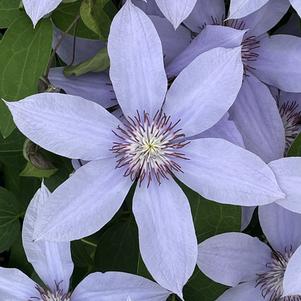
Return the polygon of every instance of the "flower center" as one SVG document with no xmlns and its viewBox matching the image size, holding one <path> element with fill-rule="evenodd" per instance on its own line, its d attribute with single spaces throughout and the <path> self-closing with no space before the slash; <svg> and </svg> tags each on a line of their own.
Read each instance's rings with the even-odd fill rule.
<svg viewBox="0 0 301 301">
<path fill-rule="evenodd" d="M 60 284 L 56 284 L 56 290 L 53 292 L 47 289 L 42 288 L 38 286 L 36 288 L 40 295 L 40 297 L 32 297 L 27 301 L 70 301 L 71 299 L 71 294 L 69 293 L 65 294 L 61 288 L 60 289 Z"/>
<path fill-rule="evenodd" d="M 116 154 L 117 162 L 116 168 L 125 168 L 124 176 L 129 176 L 133 182 L 138 179 L 140 186 L 146 178 L 148 187 L 154 178 L 160 184 L 163 179 L 168 179 L 168 176 L 176 172 L 182 172 L 181 168 L 178 162 L 181 159 L 187 160 L 185 154 L 178 151 L 190 142 L 185 141 L 185 137 L 181 129 L 177 129 L 180 120 L 174 123 L 171 119 L 171 117 L 166 115 L 162 111 L 158 111 L 151 121 L 148 113 L 144 112 L 142 117 L 138 111 L 136 116 L 128 118 L 128 123 L 123 124 L 123 126 L 118 126 L 117 130 L 113 131 L 119 141 L 113 142 L 112 152 Z"/>
<path fill-rule="evenodd" d="M 287 151 L 299 133 L 300 132 L 301 118 L 301 112 L 298 105 L 295 101 L 288 101 L 279 106 L 279 104 L 278 104 L 280 116 L 281 116 L 285 131 L 286 147 L 286 151 Z"/>
<path fill-rule="evenodd" d="M 282 297 L 283 293 L 283 279 L 286 268 L 289 260 L 293 254 L 292 247 L 288 249 L 283 253 L 277 252 L 272 252 L 272 258 L 271 262 L 267 264 L 268 271 L 262 274 L 259 274 L 256 282 L 256 286 L 260 287 L 262 294 L 263 298 L 270 301 L 301 301 L 301 296 L 292 296 Z"/>
<path fill-rule="evenodd" d="M 261 41 L 257 40 L 256 36 L 251 36 L 244 38 L 241 44 L 242 48 L 242 61 L 244 65 L 244 69 L 245 75 L 246 75 L 248 71 L 256 69 L 250 65 L 252 62 L 256 61 L 259 56 L 258 52 L 257 51 L 259 47 L 260 49 L 260 42 Z M 232 19 L 224 21 L 224 17 L 221 18 L 217 17 L 211 16 L 211 25 L 218 25 L 225 26 L 233 28 L 237 30 L 243 30 L 246 28 L 245 23 L 244 21 L 237 19 Z M 206 27 L 207 23 L 204 23 L 200 28 L 200 30 L 202 30 Z"/>
</svg>

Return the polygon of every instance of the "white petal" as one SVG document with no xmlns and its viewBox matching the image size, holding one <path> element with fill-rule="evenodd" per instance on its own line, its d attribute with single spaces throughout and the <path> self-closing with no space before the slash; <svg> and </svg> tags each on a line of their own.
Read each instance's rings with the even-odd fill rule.
<svg viewBox="0 0 301 301">
<path fill-rule="evenodd" d="M 284 275 L 283 284 L 283 288 L 284 292 L 283 296 L 296 295 L 301 295 L 301 264 L 300 266 L 301 258 L 301 247 L 299 247 L 292 256 L 289 261 Z"/>
<path fill-rule="evenodd" d="M 235 287 L 229 289 L 216 300 L 217 301 L 265 301 L 264 297 L 262 295 L 260 288 L 257 286 L 255 281 L 251 282 L 249 282 L 241 284 Z"/>
<path fill-rule="evenodd" d="M 256 280 L 258 273 L 266 272 L 266 265 L 271 259 L 271 249 L 265 244 L 258 239 L 242 233 L 236 233 L 227 233 L 214 236 L 206 240 L 199 245 L 198 265 L 201 271 L 212 280 L 228 286 L 235 286 L 242 282 Z M 244 300 L 236 300 L 240 301 Z"/>
<path fill-rule="evenodd" d="M 245 230 L 247 228 L 251 221 L 255 210 L 257 208 L 254 206 L 250 207 L 242 207 L 241 223 L 241 231 Z"/>
<path fill-rule="evenodd" d="M 225 15 L 225 5 L 224 0 L 198 0 L 194 8 L 188 18 L 184 22 L 193 32 L 198 33 L 203 29 L 204 29 L 206 25 L 220 24 L 224 21 Z"/>
<path fill-rule="evenodd" d="M 280 34 L 282 35 L 273 35 L 270 37 L 265 38 L 260 41 L 260 48 L 256 51 L 259 55 L 256 61 L 252 63 L 252 67 L 256 68 L 252 72 L 257 78 L 266 83 L 288 92 L 301 92 L 301 59 L 299 55 L 301 48 L 301 38 L 293 36 Z"/>
<path fill-rule="evenodd" d="M 139 276 L 118 272 L 108 272 L 106 273 L 94 273 L 87 276 L 75 289 L 72 295 L 72 301 L 122 301 L 126 301 L 129 296 L 132 301 L 148 300 L 146 301 L 165 301 L 170 293 L 170 292 L 164 289 L 154 282 Z"/>
<path fill-rule="evenodd" d="M 26 12 L 28 14 L 32 21 L 34 26 L 36 25 L 41 18 L 55 9 L 62 1 L 63 0 L 23 0 L 23 4 Z"/>
<path fill-rule="evenodd" d="M 167 19 L 156 16 L 150 16 L 151 19 L 155 26 L 159 36 L 161 40 L 163 50 L 164 60 L 165 64 L 167 64 L 184 50 L 188 46 L 191 41 L 191 33 L 185 26 L 179 26 L 175 31 L 171 24 Z"/>
<path fill-rule="evenodd" d="M 130 177 L 124 177 L 122 172 L 118 169 L 115 169 L 115 159 L 111 158 L 88 163 L 80 168 L 66 181 L 53 192 L 46 205 L 40 210 L 39 217 L 36 224 L 34 236 L 35 239 L 47 239 L 55 241 L 69 241 L 81 238 L 92 234 L 104 226 L 114 215 L 120 207 L 132 184 Z"/>
<path fill-rule="evenodd" d="M 34 297 L 39 297 L 38 291 L 35 289 L 36 285 L 29 277 L 19 270 L 17 269 L 0 268 L 0 292 L 1 300 L 8 301 L 28 301 L 31 297 L 36 298 Z"/>
<path fill-rule="evenodd" d="M 285 148 L 285 133 L 283 123 L 275 100 L 266 85 L 265 85 L 250 74 L 249 76 L 245 78 L 241 89 L 236 100 L 230 110 L 231 119 L 233 119 L 240 132 L 243 137 L 246 148 L 260 157 L 267 163 L 273 160 L 283 157 Z"/>
<path fill-rule="evenodd" d="M 239 47 L 233 49 L 217 48 L 211 50 L 200 55 L 180 73 L 168 91 L 166 101 L 163 109 L 175 122 L 181 120 L 180 124 L 186 136 L 192 136 L 208 129 L 220 120 L 228 110 L 235 100 L 242 84 L 243 70 L 243 66 L 241 60 L 241 48 Z"/>
<path fill-rule="evenodd" d="M 213 25 L 207 25 L 191 42 L 186 48 L 167 65 L 166 69 L 166 73 L 169 79 L 175 77 L 186 67 L 195 59 L 201 54 L 216 47 L 231 48 L 239 47 L 243 40 L 246 30 L 239 30 L 229 27 L 225 26 Z"/>
<path fill-rule="evenodd" d="M 57 284 L 60 284 L 60 288 L 66 293 L 68 292 L 70 278 L 73 271 L 73 264 L 71 256 L 70 243 L 68 242 L 62 242 L 34 241 L 33 237 L 34 229 L 39 212 L 39 208 L 44 207 L 50 198 L 50 193 L 43 183 L 41 187 L 36 193 L 27 209 L 24 220 L 22 232 L 23 245 L 28 260 L 33 266 L 35 270 L 42 280 L 50 289 L 54 290 L 57 288 Z"/>
<path fill-rule="evenodd" d="M 108 50 L 111 64 L 110 71 L 110 77 L 119 103 L 125 116 L 133 116 L 137 114 L 137 109 L 140 113 L 147 112 L 152 116 L 161 108 L 167 89 L 167 80 L 164 68 L 163 59 L 162 46 L 157 32 L 152 22 L 140 9 L 135 6 L 128 0 L 115 17 L 112 23 L 108 43 Z"/>
<path fill-rule="evenodd" d="M 133 210 L 139 230 L 139 239 L 141 255 L 149 271 L 153 277 L 160 285 L 182 297 L 182 291 L 183 287 L 193 273 L 196 264 L 197 254 L 197 242 L 189 203 L 185 195 L 178 185 L 172 179 L 163 181 L 160 186 L 156 182 L 152 182 L 148 189 L 145 184 L 136 189 L 133 201 Z"/>
<path fill-rule="evenodd" d="M 223 139 L 209 138 L 204 138 L 192 141 L 183 150 L 189 160 L 182 160 L 178 162 L 182 169 L 183 173 L 177 173 L 176 176 L 188 186 L 206 198 L 217 202 L 237 205 L 248 206 L 262 205 L 274 202 L 285 197 L 278 186 L 276 179 L 272 171 L 258 156 Z"/>
<path fill-rule="evenodd" d="M 261 227 L 268 241 L 274 250 L 276 250 L 282 253 L 291 249 L 295 251 L 301 243 L 301 215 L 290 211 L 274 203 L 264 206 L 259 207 L 259 218 Z"/>
<path fill-rule="evenodd" d="M 79 96 L 97 103 L 105 108 L 108 108 L 116 105 L 117 102 L 109 76 L 105 73 L 89 73 L 79 76 L 80 77 L 75 76 L 65 77 L 63 71 L 63 67 L 59 67 L 55 68 L 51 68 L 49 74 L 49 79 L 51 83 L 57 88 L 61 88 L 68 94 L 76 96 Z"/>
<path fill-rule="evenodd" d="M 120 122 L 112 115 L 100 106 L 92 102 L 79 97 L 68 95 L 53 93 L 43 93 L 30 96 L 21 101 L 15 102 L 6 102 L 13 116 L 15 122 L 20 131 L 32 141 L 44 148 L 59 155 L 75 159 L 91 160 L 101 158 L 105 158 L 113 155 L 109 150 L 115 137 L 111 130 L 116 128 Z"/>
<path fill-rule="evenodd" d="M 277 203 L 285 208 L 294 212 L 301 213 L 301 192 L 300 188 L 301 184 L 301 158 L 293 157 L 284 158 L 274 161 L 269 164 L 275 174 L 276 178 L 281 189 L 286 195 L 285 199 L 278 202 Z"/>
<path fill-rule="evenodd" d="M 175 29 L 186 19 L 193 9 L 197 1 L 198 0 L 184 0 L 180 1 L 170 0 L 156 0 L 156 2 L 158 6 L 163 13 L 166 18 L 172 23 Z"/>
<path fill-rule="evenodd" d="M 266 4 L 269 0 L 231 0 L 230 5 L 230 7 L 228 19 L 236 19 L 241 18 L 250 14 L 256 11 Z"/>
<path fill-rule="evenodd" d="M 297 12 L 299 15 L 300 17 L 301 13 L 301 1 L 299 0 L 290 0 L 290 2 L 293 7 Z"/>
</svg>

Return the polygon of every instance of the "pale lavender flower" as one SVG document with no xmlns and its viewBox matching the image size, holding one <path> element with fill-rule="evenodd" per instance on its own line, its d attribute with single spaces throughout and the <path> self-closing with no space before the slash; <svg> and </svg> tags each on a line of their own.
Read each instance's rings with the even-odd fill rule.
<svg viewBox="0 0 301 301">
<path fill-rule="evenodd" d="M 273 2 L 275 0 L 231 0 L 230 4 L 229 17 L 229 18 L 236 19 L 241 18 L 253 13 L 261 8 L 269 2 L 271 2 L 271 4 L 277 5 L 277 3 Z M 299 15 L 301 15 L 301 1 L 299 0 L 289 0 L 291 5 L 292 5 Z M 288 0 L 282 0 L 283 2 L 287 2 Z"/>
<path fill-rule="evenodd" d="M 66 242 L 33 241 L 33 236 L 34 228 L 40 209 L 49 201 L 50 193 L 43 183 L 41 187 L 37 192 L 33 198 L 27 210 L 23 225 L 22 236 L 24 249 L 28 260 L 33 266 L 36 272 L 44 284 L 42 285 L 36 283 L 18 269 L 4 268 L 0 268 L 0 290 L 1 300 L 31 301 L 115 301 L 125 300 L 130 296 L 133 301 L 143 300 L 162 301 L 166 300 L 170 293 L 155 283 L 142 277 L 120 272 L 92 273 L 80 282 L 73 292 L 70 291 L 69 284 L 73 269 L 73 264 L 71 256 L 70 243 Z"/>
<path fill-rule="evenodd" d="M 288 9 L 290 3 L 280 0 L 276 0 L 268 3 L 256 12 L 242 19 L 225 21 L 225 12 L 224 1 L 218 1 L 198 0 L 197 4 L 189 17 L 185 20 L 185 24 L 197 35 L 186 49 L 169 64 L 166 69 L 169 77 L 174 77 L 192 60 L 201 53 L 218 46 L 227 47 L 234 47 L 241 44 L 242 48 L 242 58 L 246 76 L 237 99 L 231 109 L 230 114 L 242 136 L 246 148 L 260 156 L 264 161 L 268 162 L 282 157 L 285 149 L 285 141 L 284 130 L 277 106 L 269 90 L 262 82 L 275 86 L 285 91 L 296 92 L 301 92 L 301 62 L 299 55 L 299 49 L 301 45 L 301 39 L 295 36 L 283 35 L 274 35 L 270 37 L 265 33 L 276 24 Z"/>
<path fill-rule="evenodd" d="M 138 227 L 141 255 L 149 271 L 159 284 L 182 297 L 182 289 L 195 268 L 197 253 L 197 244 L 191 212 L 187 198 L 175 181 L 175 177 L 208 199 L 230 204 L 261 205 L 285 199 L 272 171 L 259 157 L 222 139 L 204 138 L 191 141 L 186 139 L 210 128 L 224 116 L 236 97 L 242 81 L 243 71 L 239 47 L 232 49 L 216 48 L 196 58 L 175 80 L 168 91 L 160 39 L 150 19 L 138 8 L 128 1 L 114 18 L 109 36 L 108 49 L 111 63 L 110 76 L 119 104 L 126 119 L 123 123 L 99 105 L 78 97 L 53 93 L 47 93 L 31 96 L 22 101 L 7 103 L 20 130 L 33 141 L 44 148 L 60 155 L 89 162 L 77 170 L 72 177 L 55 190 L 47 204 L 42 208 L 35 229 L 35 238 L 61 241 L 77 239 L 94 233 L 106 224 L 119 209 L 133 182 L 137 181 L 133 202 L 133 210 Z"/>
<path fill-rule="evenodd" d="M 297 280 L 300 280 L 300 250 L 295 251 L 301 245 L 301 215 L 286 210 L 275 204 L 259 207 L 259 217 L 262 229 L 268 241 L 271 248 L 257 239 L 245 234 L 239 233 L 228 233 L 215 236 L 205 241 L 199 245 L 198 265 L 202 272 L 215 281 L 232 287 L 216 300 L 219 301 L 297 301 L 301 300 L 300 281 L 297 285 Z M 291 281 L 293 275 L 297 277 L 293 283 Z M 299 274 L 295 273 L 299 270 Z"/>
</svg>

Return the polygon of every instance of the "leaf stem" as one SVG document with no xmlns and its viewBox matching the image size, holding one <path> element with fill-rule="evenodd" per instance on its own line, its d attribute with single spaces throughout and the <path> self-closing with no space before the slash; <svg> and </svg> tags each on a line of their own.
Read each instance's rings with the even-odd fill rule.
<svg viewBox="0 0 301 301">
<path fill-rule="evenodd" d="M 84 239 L 81 239 L 82 242 L 88 245 L 92 246 L 96 248 L 97 246 L 98 245 Z"/>
</svg>

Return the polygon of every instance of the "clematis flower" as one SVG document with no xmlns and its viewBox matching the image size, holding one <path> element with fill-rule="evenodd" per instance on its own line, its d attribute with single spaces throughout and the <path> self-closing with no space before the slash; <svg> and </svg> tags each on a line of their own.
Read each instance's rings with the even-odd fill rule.
<svg viewBox="0 0 301 301">
<path fill-rule="evenodd" d="M 33 241 L 33 236 L 34 226 L 39 213 L 40 208 L 46 204 L 50 196 L 48 189 L 42 184 L 41 188 L 37 191 L 28 208 L 24 220 L 22 234 L 24 249 L 28 260 L 33 266 L 36 272 L 44 284 L 37 284 L 21 271 L 16 269 L 6 268 L 0 268 L 0 288 L 1 300 L 6 301 L 10 300 L 23 301 L 94 301 L 115 301 L 125 300 L 131 296 L 131 300 L 142 300 L 163 301 L 167 299 L 170 293 L 155 283 L 142 277 L 125 273 L 114 272 L 100 273 L 92 273 L 80 282 L 73 292 L 70 291 L 69 284 L 73 269 L 73 264 L 71 256 L 70 243 L 66 242 Z"/>
<path fill-rule="evenodd" d="M 215 281 L 232 287 L 216 300 L 219 301 L 294 301 L 301 300 L 300 281 L 300 248 L 298 249 L 301 243 L 301 215 L 290 212 L 275 204 L 259 207 L 259 218 L 262 229 L 271 247 L 262 242 L 258 239 L 242 233 L 228 233 L 215 236 L 210 238 L 199 245 L 198 266 L 207 276 Z"/>
<path fill-rule="evenodd" d="M 201 53 L 215 47 L 234 47 L 241 44 L 242 48 L 242 60 L 244 64 L 245 76 L 240 92 L 230 111 L 230 116 L 243 136 L 245 147 L 258 155 L 266 162 L 282 158 L 285 147 L 285 134 L 277 106 L 269 90 L 263 83 L 272 85 L 284 91 L 295 92 L 301 92 L 301 61 L 298 54 L 301 46 L 301 38 L 288 35 L 274 35 L 270 37 L 265 33 L 276 24 L 288 9 L 289 3 L 281 0 L 277 0 L 269 2 L 256 12 L 244 18 L 236 20 L 225 20 L 225 14 L 224 1 L 211 1 L 199 0 L 190 16 L 186 19 L 185 24 L 194 32 L 196 36 L 183 52 L 170 63 L 166 68 L 169 77 L 174 77 L 190 62 Z"/>
<path fill-rule="evenodd" d="M 96 232 L 110 220 L 120 207 L 133 182 L 137 183 L 133 203 L 133 211 L 138 226 L 140 248 L 143 260 L 155 280 L 163 287 L 182 297 L 182 289 L 195 268 L 197 253 L 197 242 L 188 200 L 176 182 L 175 177 L 208 199 L 223 203 L 251 205 L 262 205 L 285 199 L 285 195 L 280 189 L 272 170 L 256 155 L 222 139 L 204 138 L 190 141 L 186 139 L 210 128 L 223 117 L 237 96 L 242 81 L 243 71 L 239 47 L 232 49 L 216 48 L 197 57 L 175 80 L 168 91 L 161 44 L 152 21 L 137 7 L 128 1 L 114 18 L 109 36 L 108 47 L 111 65 L 110 76 L 118 102 L 126 119 L 123 123 L 99 105 L 76 96 L 48 93 L 33 95 L 19 102 L 7 102 L 17 126 L 28 138 L 44 148 L 60 155 L 90 162 L 79 168 L 68 180 L 55 190 L 41 211 L 35 227 L 34 238 L 60 241 L 77 239 Z"/>
<path fill-rule="evenodd" d="M 231 0 L 230 5 L 229 18 L 236 19 L 244 17 L 258 10 L 268 3 L 268 2 L 275 3 L 274 0 L 242 0 L 244 1 L 238 0 Z M 289 0 L 290 3 L 293 7 L 298 13 L 300 16 L 301 14 L 301 1 L 299 0 Z M 283 2 L 287 2 L 287 0 L 282 0 Z"/>
</svg>

